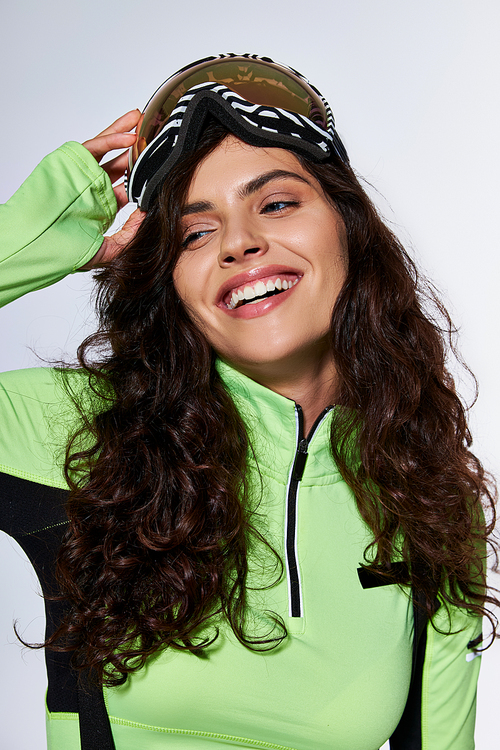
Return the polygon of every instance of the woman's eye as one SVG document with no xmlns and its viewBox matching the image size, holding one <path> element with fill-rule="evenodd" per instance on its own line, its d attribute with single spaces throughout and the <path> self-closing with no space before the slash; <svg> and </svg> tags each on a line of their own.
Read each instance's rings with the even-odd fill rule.
<svg viewBox="0 0 500 750">
<path fill-rule="evenodd" d="M 299 201 L 291 200 L 276 200 L 268 203 L 262 208 L 262 213 L 279 213 L 285 211 L 287 208 L 299 205 Z"/>
<path fill-rule="evenodd" d="M 200 240 L 205 236 L 211 233 L 212 230 L 199 230 L 201 231 L 191 232 L 185 237 L 182 242 L 182 248 L 186 248 Z"/>
</svg>

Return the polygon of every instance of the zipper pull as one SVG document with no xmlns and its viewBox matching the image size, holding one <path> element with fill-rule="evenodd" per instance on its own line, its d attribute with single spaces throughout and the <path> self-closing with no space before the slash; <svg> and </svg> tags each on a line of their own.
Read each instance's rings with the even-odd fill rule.
<svg viewBox="0 0 500 750">
<path fill-rule="evenodd" d="M 299 442 L 292 471 L 292 479 L 297 481 L 301 480 L 303 475 L 308 455 L 308 442 L 306 438 L 302 438 Z"/>
</svg>

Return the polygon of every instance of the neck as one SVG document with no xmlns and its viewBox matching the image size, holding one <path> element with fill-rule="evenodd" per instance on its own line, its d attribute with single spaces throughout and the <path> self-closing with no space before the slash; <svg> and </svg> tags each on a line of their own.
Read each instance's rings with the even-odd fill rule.
<svg viewBox="0 0 500 750">
<path fill-rule="evenodd" d="M 308 360 L 292 363 L 288 361 L 284 367 L 278 362 L 269 363 L 252 366 L 233 364 L 240 372 L 273 391 L 300 404 L 303 412 L 304 424 L 304 432 L 306 436 L 321 412 L 328 406 L 334 403 L 338 394 L 338 379 L 332 356 L 328 354 L 318 360 L 313 361 Z"/>
</svg>

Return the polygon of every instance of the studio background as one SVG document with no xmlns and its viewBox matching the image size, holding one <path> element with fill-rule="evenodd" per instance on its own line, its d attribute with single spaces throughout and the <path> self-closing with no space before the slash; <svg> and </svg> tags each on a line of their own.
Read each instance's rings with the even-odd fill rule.
<svg viewBox="0 0 500 750">
<path fill-rule="evenodd" d="M 188 62 L 219 52 L 255 52 L 289 64 L 305 74 L 329 100 L 354 168 L 372 184 L 369 190 L 383 214 L 445 298 L 459 331 L 459 346 L 466 361 L 478 378 L 480 394 L 471 416 L 475 450 L 489 469 L 500 474 L 500 399 L 497 386 L 499 298 L 499 161 L 500 105 L 498 96 L 500 5 L 494 0 L 292 0 L 286 4 L 259 0 L 246 4 L 218 0 L 177 3 L 154 0 L 16 1 L 0 10 L 2 29 L 0 95 L 2 114 L 0 121 L 0 203 L 8 199 L 44 155 L 67 140 L 82 141 L 96 134 L 125 111 L 143 105 L 167 76 Z M 25 640 L 39 641 L 43 633 L 43 607 L 31 569 L 15 543 L 0 535 L 0 656 L 2 664 L 0 746 L 9 750 L 44 750 L 44 654 L 22 649 L 13 632 L 14 618 Z M 1 370 L 36 366 L 43 359 L 71 358 L 79 341 L 93 328 L 93 316 L 88 301 L 93 277 L 79 274 L 25 298 L 0 311 Z M 499 747 L 500 646 L 499 642 L 485 654 L 480 678 L 476 743 L 478 750 Z M 464 397 L 471 402 L 474 386 L 466 373 L 451 362 Z"/>
</svg>

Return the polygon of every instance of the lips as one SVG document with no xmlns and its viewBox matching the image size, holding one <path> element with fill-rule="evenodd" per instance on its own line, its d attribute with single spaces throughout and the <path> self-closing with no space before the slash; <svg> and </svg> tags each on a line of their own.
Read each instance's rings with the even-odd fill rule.
<svg viewBox="0 0 500 750">
<path fill-rule="evenodd" d="M 247 305 L 253 305 L 283 293 L 295 286 L 301 279 L 302 273 L 295 269 L 275 266 L 252 269 L 244 273 L 236 275 L 224 283 L 218 293 L 218 306 L 229 311 L 235 310 Z"/>
</svg>

